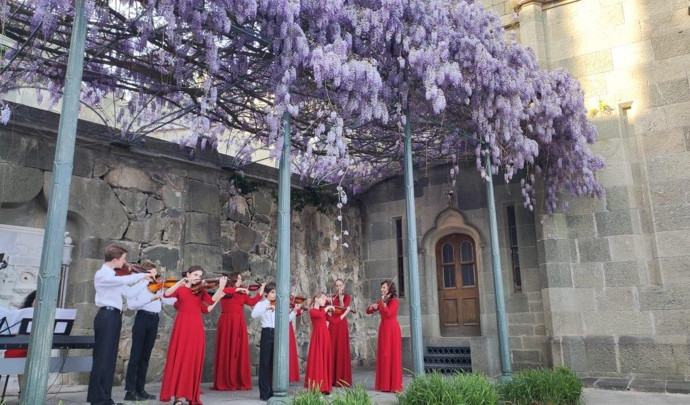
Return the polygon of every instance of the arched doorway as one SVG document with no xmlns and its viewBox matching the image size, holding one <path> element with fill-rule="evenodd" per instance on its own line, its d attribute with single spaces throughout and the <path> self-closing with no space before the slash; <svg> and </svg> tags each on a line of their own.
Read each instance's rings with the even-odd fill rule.
<svg viewBox="0 0 690 405">
<path fill-rule="evenodd" d="M 442 336 L 477 336 L 481 334 L 477 262 L 475 242 L 471 236 L 460 233 L 452 233 L 441 238 L 436 245 L 436 266 L 438 285 L 439 321 Z"/>
</svg>

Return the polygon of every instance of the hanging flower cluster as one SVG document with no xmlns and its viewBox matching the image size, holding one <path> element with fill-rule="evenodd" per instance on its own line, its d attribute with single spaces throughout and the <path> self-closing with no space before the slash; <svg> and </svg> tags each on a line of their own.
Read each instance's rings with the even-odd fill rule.
<svg viewBox="0 0 690 405">
<path fill-rule="evenodd" d="M 415 164 L 451 163 L 451 178 L 459 174 L 458 160 L 473 157 L 482 176 L 488 176 L 482 160 L 490 155 L 493 175 L 501 173 L 507 181 L 520 172 L 526 207 L 534 209 L 536 176 L 543 178 L 546 212 L 557 210 L 562 190 L 574 195 L 598 196 L 602 191 L 594 176 L 604 163 L 587 148 L 597 135 L 587 118 L 579 84 L 563 70 L 541 71 L 533 54 L 506 37 L 497 17 L 472 0 L 445 1 L 357 0 L 87 0 L 88 29 L 82 98 L 83 104 L 95 110 L 118 105 L 111 125 L 119 129 L 122 137 L 130 141 L 175 124 L 187 127 L 189 135 L 182 144 L 217 147 L 222 136 L 238 136 L 238 162 L 248 162 L 258 144 L 270 149 L 273 157 L 279 158 L 284 140 L 283 119 L 288 113 L 292 119 L 293 168 L 305 178 L 320 183 L 338 183 L 341 203 L 346 189 L 355 193 L 401 170 L 404 125 L 409 121 Z M 5 36 L 15 44 L 0 54 L 0 94 L 23 87 L 45 88 L 52 102 L 59 100 L 65 74 L 74 1 L 70 0 L 4 0 L 0 9 L 0 25 Z M 7 122 L 9 110 L 0 97 L 0 122 Z"/>
</svg>

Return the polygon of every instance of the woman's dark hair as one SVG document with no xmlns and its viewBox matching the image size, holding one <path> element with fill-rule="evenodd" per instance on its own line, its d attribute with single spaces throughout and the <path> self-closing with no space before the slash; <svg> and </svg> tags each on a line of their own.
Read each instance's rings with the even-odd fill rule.
<svg viewBox="0 0 690 405">
<path fill-rule="evenodd" d="M 266 284 L 264 290 L 264 295 L 266 295 L 267 296 L 270 292 L 276 288 L 276 283 L 272 281 Z"/>
<path fill-rule="evenodd" d="M 34 291 L 27 295 L 25 299 L 21 308 L 21 309 L 34 307 L 33 306 L 34 302 L 36 298 L 37 291 L 35 289 Z"/>
<path fill-rule="evenodd" d="M 397 297 L 397 290 L 393 281 L 388 280 L 381 282 L 381 285 L 386 284 L 388 287 L 388 291 L 391 298 Z"/>
<path fill-rule="evenodd" d="M 227 275 L 229 283 L 228 284 L 234 287 L 236 282 L 237 282 L 238 278 L 241 274 L 240 272 L 235 271 L 231 272 L 229 276 L 228 277 Z"/>
<path fill-rule="evenodd" d="M 187 269 L 187 271 L 182 273 L 183 277 L 188 275 L 196 271 L 201 271 L 202 273 L 202 277 L 205 272 L 205 271 L 201 266 L 197 265 L 193 265 Z"/>
</svg>

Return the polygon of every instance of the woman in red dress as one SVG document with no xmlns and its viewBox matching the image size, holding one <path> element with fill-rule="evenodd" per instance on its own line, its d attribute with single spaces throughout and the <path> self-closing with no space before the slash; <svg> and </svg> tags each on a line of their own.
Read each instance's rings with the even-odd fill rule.
<svg viewBox="0 0 690 405">
<path fill-rule="evenodd" d="M 292 319 L 290 319 L 289 326 L 289 382 L 300 382 L 299 361 L 296 341 L 295 330 L 293 324 Z M 302 315 L 303 312 L 301 308 L 297 308 L 294 310 L 295 318 Z"/>
<path fill-rule="evenodd" d="M 348 324 L 346 317 L 350 311 L 351 296 L 345 292 L 345 286 L 342 279 L 336 279 L 335 284 L 336 294 L 333 295 L 332 300 L 333 305 L 342 307 L 346 307 L 345 313 L 328 317 L 333 359 L 333 370 L 331 382 L 334 386 L 347 387 L 352 386 L 351 357 Z"/>
<path fill-rule="evenodd" d="M 222 291 L 225 295 L 220 301 L 222 312 L 217 325 L 214 366 L 215 364 L 213 389 L 230 391 L 237 390 L 248 390 L 252 389 L 251 380 L 251 368 L 249 350 L 249 343 L 246 320 L 244 314 L 244 304 L 252 307 L 262 299 L 264 290 L 263 283 L 255 297 L 249 297 L 247 288 L 242 288 L 242 275 L 238 272 L 233 272 L 229 279 L 233 287 L 226 288 Z"/>
<path fill-rule="evenodd" d="M 203 288 L 199 294 L 195 294 L 190 287 L 200 282 L 204 272 L 203 268 L 199 266 L 191 266 L 187 271 L 184 277 L 163 294 L 167 297 L 177 297 L 177 313 L 169 342 L 160 395 L 161 402 L 168 402 L 173 396 L 175 400 L 174 405 L 181 404 L 183 398 L 193 405 L 201 404 L 200 395 L 200 386 L 204 362 L 205 340 L 205 332 L 201 314 L 208 311 L 207 306 L 216 304 L 223 295 L 223 290 L 227 282 L 227 277 L 220 277 L 218 289 L 212 298 Z"/>
<path fill-rule="evenodd" d="M 402 363 L 401 330 L 397 320 L 398 302 L 395 285 L 392 281 L 383 281 L 381 285 L 382 298 L 378 301 L 367 308 L 366 313 L 371 314 L 378 310 L 381 317 L 381 321 L 378 333 L 375 389 L 379 391 L 390 392 L 397 392 L 402 391 Z"/>
<path fill-rule="evenodd" d="M 319 292 L 314 297 L 314 304 L 309 312 L 313 327 L 312 331 L 305 375 L 305 381 L 304 386 L 312 391 L 320 391 L 326 394 L 330 394 L 332 384 L 331 380 L 332 368 L 332 359 L 330 338 L 326 322 L 327 312 L 333 310 L 332 306 L 326 306 L 327 299 L 325 293 Z"/>
</svg>

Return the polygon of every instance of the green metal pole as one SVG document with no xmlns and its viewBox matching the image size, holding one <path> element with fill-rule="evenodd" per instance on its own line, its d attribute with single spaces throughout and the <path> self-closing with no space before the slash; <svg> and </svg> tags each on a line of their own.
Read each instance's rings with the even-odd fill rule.
<svg viewBox="0 0 690 405">
<path fill-rule="evenodd" d="M 404 161 L 405 169 L 405 184 L 407 245 L 409 277 L 409 287 L 410 325 L 412 350 L 413 368 L 415 375 L 424 375 L 422 329 L 418 261 L 415 202 L 413 176 L 410 115 L 408 105 L 405 112 L 406 121 L 404 129 L 405 133 L 405 157 Z"/>
<path fill-rule="evenodd" d="M 500 255 L 498 238 L 497 223 L 492 170 L 491 159 L 489 150 L 485 150 L 486 154 L 485 159 L 485 169 L 487 173 L 487 196 L 489 213 L 492 268 L 495 296 L 496 314 L 498 337 L 499 348 L 501 364 L 501 379 L 506 380 L 510 380 L 512 371 L 510 356 L 508 336 L 508 329 L 506 317 L 505 302 L 501 268 Z"/>
<path fill-rule="evenodd" d="M 56 306 L 62 258 L 64 236 L 65 232 L 75 145 L 87 25 L 84 13 L 84 0 L 76 0 L 74 18 L 58 132 L 52 179 L 37 287 L 37 306 L 34 311 L 32 330 L 30 338 L 28 357 L 24 373 L 25 377 L 20 404 L 45 404 Z"/>
<path fill-rule="evenodd" d="M 278 234 L 277 257 L 275 331 L 273 366 L 273 388 L 274 394 L 268 403 L 287 403 L 288 379 L 289 364 L 288 359 L 289 303 L 290 265 L 290 197 L 291 187 L 290 164 L 290 149 L 291 115 L 285 112 L 283 116 L 284 132 L 284 138 L 279 168 L 278 215 Z"/>
</svg>

